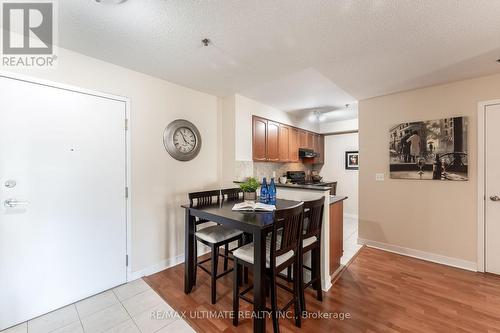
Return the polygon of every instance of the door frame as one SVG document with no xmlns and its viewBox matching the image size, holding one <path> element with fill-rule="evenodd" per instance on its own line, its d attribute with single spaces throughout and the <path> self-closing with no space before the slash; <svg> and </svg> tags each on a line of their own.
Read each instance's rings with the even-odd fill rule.
<svg viewBox="0 0 500 333">
<path fill-rule="evenodd" d="M 496 99 L 496 100 L 482 101 L 478 103 L 478 132 L 477 136 L 478 142 L 478 154 L 477 171 L 478 175 L 477 192 L 477 203 L 478 207 L 477 216 L 477 272 L 485 272 L 485 226 L 486 220 L 485 216 L 486 186 L 485 182 L 486 180 L 486 165 L 485 161 L 486 155 L 485 148 L 486 122 L 486 107 L 493 105 L 500 104 L 500 99 Z"/>
<path fill-rule="evenodd" d="M 93 96 L 121 102 L 125 103 L 125 114 L 124 125 L 126 152 L 125 171 L 126 175 L 125 180 L 128 191 L 128 196 L 125 197 L 126 213 L 126 257 L 124 261 L 128 258 L 128 265 L 126 265 L 126 279 L 127 283 L 133 279 L 131 260 L 132 248 L 131 224 L 132 226 L 131 213 L 131 139 L 130 108 L 130 99 L 127 97 L 116 95 L 88 89 L 75 86 L 47 80 L 23 74 L 9 72 L 0 70 L 0 78 L 6 78 L 44 86 L 60 89 Z"/>
</svg>

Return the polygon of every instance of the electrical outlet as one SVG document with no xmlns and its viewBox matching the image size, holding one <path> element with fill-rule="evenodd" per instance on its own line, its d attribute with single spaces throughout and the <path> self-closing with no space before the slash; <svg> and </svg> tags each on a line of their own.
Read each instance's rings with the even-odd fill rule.
<svg viewBox="0 0 500 333">
<path fill-rule="evenodd" d="M 385 177 L 384 173 L 376 173 L 375 178 L 376 181 L 384 181 Z"/>
</svg>

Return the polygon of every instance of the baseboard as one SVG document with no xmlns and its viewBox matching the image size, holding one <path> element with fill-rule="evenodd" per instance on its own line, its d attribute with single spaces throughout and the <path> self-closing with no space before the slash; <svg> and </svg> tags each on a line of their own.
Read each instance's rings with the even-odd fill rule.
<svg viewBox="0 0 500 333">
<path fill-rule="evenodd" d="M 344 215 L 343 213 L 343 216 L 349 218 L 358 219 L 358 215 L 356 214 L 349 214 L 345 213 Z"/>
<path fill-rule="evenodd" d="M 436 263 L 467 270 L 477 272 L 477 263 L 460 259 L 445 256 L 413 249 L 398 246 L 366 239 L 358 238 L 358 244 L 362 244 L 366 246 L 383 250 L 394 253 L 411 257 Z"/>
<path fill-rule="evenodd" d="M 151 275 L 161 271 L 179 264 L 184 262 L 184 254 L 171 258 L 163 260 L 144 269 L 138 271 L 132 272 L 132 274 L 128 277 L 128 281 L 132 281 L 141 278 L 145 276 Z"/>
</svg>

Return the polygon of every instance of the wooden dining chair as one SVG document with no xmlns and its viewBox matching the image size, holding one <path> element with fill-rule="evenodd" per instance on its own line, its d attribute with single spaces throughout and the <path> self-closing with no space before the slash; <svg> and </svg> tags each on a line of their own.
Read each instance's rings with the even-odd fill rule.
<svg viewBox="0 0 500 333">
<path fill-rule="evenodd" d="M 194 280 L 193 284 L 196 285 L 197 268 L 199 267 L 211 276 L 211 300 L 212 304 L 216 304 L 216 281 L 221 277 L 231 272 L 233 270 L 228 268 L 229 254 L 227 250 L 230 243 L 234 241 L 241 241 L 243 232 L 239 230 L 233 229 L 220 225 L 212 225 L 198 230 L 198 225 L 210 222 L 209 220 L 201 219 L 197 219 L 195 235 L 196 240 L 195 245 L 195 263 Z M 220 190 L 208 191 L 189 193 L 190 207 L 199 207 L 208 206 L 214 204 L 220 204 L 221 194 Z M 197 253 L 197 241 L 211 248 L 211 257 L 198 262 Z M 224 269 L 222 273 L 218 274 L 218 259 L 220 255 L 224 258 Z M 209 270 L 202 265 L 207 261 L 211 261 L 211 270 Z M 221 246 L 225 247 L 226 251 L 222 255 L 219 250 Z"/>
<path fill-rule="evenodd" d="M 271 309 L 273 324 L 273 329 L 275 333 L 279 332 L 278 312 L 285 311 L 293 304 L 294 305 L 295 325 L 301 327 L 300 283 L 300 279 L 298 275 L 300 262 L 299 252 L 302 236 L 303 210 L 303 204 L 301 203 L 288 209 L 274 211 L 274 221 L 272 229 L 266 238 L 266 276 L 269 281 L 271 298 Z M 253 269 L 254 261 L 254 244 L 250 243 L 241 247 L 233 252 L 235 268 L 234 272 L 233 289 L 233 325 L 238 326 L 239 300 L 241 299 L 252 304 L 254 302 L 245 295 L 254 288 L 250 286 L 240 292 L 239 283 L 242 266 Z M 292 288 L 277 282 L 277 277 L 279 272 L 291 266 L 293 267 L 294 276 Z M 278 309 L 277 302 L 277 286 L 292 294 L 292 297 L 282 309 Z"/>
<path fill-rule="evenodd" d="M 304 202 L 304 223 L 302 239 L 302 245 L 300 249 L 300 271 L 299 276 L 301 280 L 300 283 L 301 288 L 300 293 L 302 311 L 306 311 L 305 293 L 305 289 L 311 286 L 317 291 L 317 300 L 322 301 L 321 274 L 321 234 L 325 197 L 321 197 L 320 199 Z M 311 267 L 308 267 L 303 264 L 304 255 L 309 252 L 311 252 Z M 311 271 L 311 278 L 309 282 L 304 283 L 304 269 Z"/>
</svg>

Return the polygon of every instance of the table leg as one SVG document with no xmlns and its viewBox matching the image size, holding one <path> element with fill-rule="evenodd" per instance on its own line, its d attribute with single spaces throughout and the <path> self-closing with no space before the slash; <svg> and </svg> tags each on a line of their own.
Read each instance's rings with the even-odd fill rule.
<svg viewBox="0 0 500 333">
<path fill-rule="evenodd" d="M 190 210 L 185 208 L 185 269 L 185 273 L 184 292 L 188 295 L 191 291 L 193 286 L 194 274 L 194 269 L 195 243 L 195 218 L 190 215 Z"/>
<path fill-rule="evenodd" d="M 254 248 L 254 256 L 255 260 L 254 265 L 254 285 L 253 289 L 254 301 L 254 308 L 253 333 L 261 333 L 266 331 L 266 325 L 265 306 L 266 302 L 265 293 L 265 279 L 266 245 L 265 233 L 261 229 L 253 234 Z"/>
</svg>

